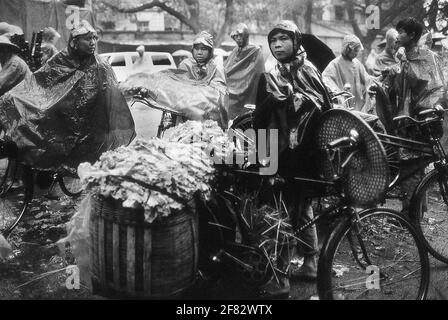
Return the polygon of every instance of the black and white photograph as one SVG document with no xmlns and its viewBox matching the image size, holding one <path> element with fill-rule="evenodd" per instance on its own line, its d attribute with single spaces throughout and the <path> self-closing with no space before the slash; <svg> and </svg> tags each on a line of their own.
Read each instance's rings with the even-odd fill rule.
<svg viewBox="0 0 448 320">
<path fill-rule="evenodd" d="M 226 318 L 248 315 L 276 316 L 281 308 L 275 303 L 298 300 L 448 300 L 448 0 L 0 0 L 0 300 L 156 301 L 170 304 L 151 304 L 169 317 Z"/>
</svg>

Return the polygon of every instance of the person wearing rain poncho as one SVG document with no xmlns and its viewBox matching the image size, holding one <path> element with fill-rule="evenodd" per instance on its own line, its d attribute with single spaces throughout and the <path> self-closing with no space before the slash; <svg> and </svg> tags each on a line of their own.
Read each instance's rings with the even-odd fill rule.
<svg viewBox="0 0 448 320">
<path fill-rule="evenodd" d="M 255 104 L 257 85 L 260 77 L 264 70 L 264 61 L 261 48 L 249 43 L 249 32 L 248 28 L 244 23 L 239 23 L 231 34 L 232 39 L 237 43 L 237 47 L 233 49 L 224 66 L 229 93 L 229 119 L 233 119 L 238 116 L 248 111 L 243 108 L 245 104 Z"/>
<path fill-rule="evenodd" d="M 181 114 L 184 119 L 198 121 L 212 120 L 217 122 L 221 128 L 226 129 L 228 125 L 227 109 L 228 105 L 228 94 L 224 72 L 213 62 L 213 38 L 208 32 L 202 31 L 194 38 L 192 49 L 192 57 L 182 61 L 178 69 L 169 69 L 154 73 L 142 72 L 131 75 L 125 81 L 120 84 L 121 89 L 126 92 L 134 93 L 139 89 L 141 95 L 144 90 L 145 97 L 151 106 L 167 109 L 171 109 Z"/>
<path fill-rule="evenodd" d="M 152 67 L 151 57 L 147 54 L 145 54 L 145 48 L 142 44 L 136 48 L 136 52 L 138 53 L 138 57 L 137 58 L 133 64 L 131 69 L 129 74 L 133 74 L 141 72 L 150 72 Z"/>
<path fill-rule="evenodd" d="M 31 72 L 28 67 L 25 61 L 18 56 L 19 51 L 20 53 L 20 48 L 11 42 L 7 36 L 1 34 L 0 39 L 0 97 L 8 91 L 13 88 L 27 77 L 31 75 Z"/>
<path fill-rule="evenodd" d="M 385 36 L 386 40 L 386 45 L 384 51 L 376 57 L 374 65 L 372 69 L 372 74 L 377 77 L 381 75 L 383 71 L 398 63 L 398 61 L 395 56 L 397 49 L 396 44 L 398 33 L 395 29 L 392 28 L 387 31 Z"/>
<path fill-rule="evenodd" d="M 50 27 L 46 27 L 43 31 L 42 38 L 41 51 L 42 49 L 42 66 L 59 51 L 56 47 L 56 44 L 61 37 L 61 36 L 54 28 Z"/>
<path fill-rule="evenodd" d="M 103 152 L 130 143 L 135 136 L 134 123 L 126 101 L 117 87 L 117 82 L 110 66 L 95 53 L 97 38 L 96 30 L 86 21 L 82 21 L 77 27 L 71 30 L 68 47 L 58 53 L 36 72 L 0 98 L 0 125 L 4 133 L 4 138 L 15 143 L 18 148 L 18 161 L 23 164 L 44 170 L 53 171 L 67 170 L 74 173 L 81 162 L 95 162 Z"/>
<path fill-rule="evenodd" d="M 444 93 L 444 81 L 437 54 L 418 44 L 425 27 L 414 18 L 407 18 L 398 22 L 396 29 L 398 31 L 397 46 L 400 47 L 397 53 L 400 62 L 398 66 L 388 70 L 388 74 L 385 78 L 385 82 L 389 83 L 387 94 L 393 103 L 392 117 L 407 115 L 415 118 L 420 111 L 431 108 L 442 101 Z M 410 177 L 402 182 L 400 186 L 406 197 L 403 201 L 403 213 L 407 213 L 413 191 L 424 175 L 424 163 L 421 152 L 412 151 L 400 148 L 401 175 Z M 398 136 L 409 139 L 423 141 L 425 136 L 414 126 L 409 127 L 406 123 L 398 123 L 395 128 Z"/>
<path fill-rule="evenodd" d="M 271 30 L 268 35 L 268 40 L 271 52 L 277 61 L 276 67 L 271 71 L 262 75 L 259 82 L 253 123 L 256 130 L 261 129 L 278 130 L 278 158 L 279 171 L 273 181 L 286 181 L 283 185 L 284 199 L 292 224 L 296 228 L 313 219 L 313 211 L 309 200 L 298 186 L 291 181 L 296 175 L 305 176 L 317 172 L 313 155 L 314 130 L 316 129 L 321 113 L 331 108 L 330 96 L 318 70 L 305 56 L 304 50 L 301 45 L 302 35 L 297 26 L 292 21 L 282 21 Z M 301 234 L 302 243 L 298 243 L 297 248 L 304 254 L 304 262 L 301 268 L 296 269 L 291 272 L 292 278 L 316 279 L 317 265 L 317 235 L 315 226 L 307 229 Z M 289 280 L 283 277 L 278 284 L 274 278 L 262 290 L 269 296 L 287 296 L 289 292 Z"/>
<path fill-rule="evenodd" d="M 214 44 L 212 35 L 206 31 L 202 31 L 194 38 L 192 49 L 192 56 L 182 61 L 179 66 L 179 69 L 187 71 L 190 79 L 208 83 L 212 83 L 227 92 L 227 88 L 226 79 L 222 69 L 217 67 L 213 59 Z"/>
<path fill-rule="evenodd" d="M 338 93 L 344 90 L 350 91 L 354 95 L 354 99 L 349 102 L 350 107 L 358 111 L 366 113 L 372 113 L 367 89 L 371 83 L 371 79 L 364 66 L 356 57 L 363 48 L 361 41 L 354 35 L 348 35 L 344 37 L 342 47 L 342 53 L 332 61 L 330 63 L 322 73 L 323 79 L 325 83 L 333 93 Z"/>
</svg>

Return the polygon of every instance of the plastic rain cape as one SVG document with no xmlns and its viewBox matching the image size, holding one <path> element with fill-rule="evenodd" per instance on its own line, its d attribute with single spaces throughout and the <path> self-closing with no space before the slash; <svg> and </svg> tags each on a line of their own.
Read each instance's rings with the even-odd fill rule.
<svg viewBox="0 0 448 320">
<path fill-rule="evenodd" d="M 129 76 L 127 80 L 120 84 L 120 88 L 125 92 L 138 87 L 146 87 L 149 91 L 149 95 L 148 99 L 152 105 L 170 108 L 182 113 L 186 119 L 199 121 L 208 120 L 216 120 L 221 128 L 227 128 L 227 112 L 228 94 L 225 86 L 225 82 L 217 81 L 212 74 L 201 80 L 193 80 L 189 78 L 189 71 L 170 69 L 151 74 L 147 73 L 139 73 Z"/>
<path fill-rule="evenodd" d="M 248 111 L 244 109 L 244 104 L 254 104 L 256 99 L 257 87 L 261 75 L 264 71 L 264 60 L 262 54 L 261 48 L 251 45 L 249 45 L 241 49 L 237 47 L 232 52 L 226 62 L 225 69 L 227 84 L 229 88 L 229 119 L 233 119 L 238 116 Z"/>
<path fill-rule="evenodd" d="M 16 142 L 19 148 L 19 161 L 37 168 L 56 171 L 62 168 L 76 169 L 80 162 L 95 162 L 103 152 L 130 143 L 135 136 L 134 123 L 125 99 L 116 86 L 117 82 L 110 66 L 95 55 L 81 61 L 66 49 L 56 55 L 44 66 L 0 98 L 0 123 L 5 132 L 5 137 Z"/>
</svg>

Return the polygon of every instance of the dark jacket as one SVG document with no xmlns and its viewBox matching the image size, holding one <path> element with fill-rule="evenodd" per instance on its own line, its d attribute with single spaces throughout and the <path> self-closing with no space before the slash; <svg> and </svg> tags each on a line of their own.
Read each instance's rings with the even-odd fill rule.
<svg viewBox="0 0 448 320">
<path fill-rule="evenodd" d="M 306 171 L 311 175 L 316 167 L 311 164 L 309 151 L 313 151 L 314 135 L 321 113 L 331 108 L 331 99 L 319 71 L 305 58 L 296 60 L 288 66 L 279 64 L 269 73 L 264 73 L 260 80 L 257 97 L 256 108 L 254 115 L 254 129 L 278 129 L 279 173 L 287 176 Z"/>
</svg>

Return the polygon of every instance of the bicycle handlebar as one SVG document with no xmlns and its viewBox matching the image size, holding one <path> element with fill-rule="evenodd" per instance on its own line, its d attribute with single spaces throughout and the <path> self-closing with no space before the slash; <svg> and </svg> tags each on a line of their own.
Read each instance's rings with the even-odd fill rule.
<svg viewBox="0 0 448 320">
<path fill-rule="evenodd" d="M 349 136 L 342 137 L 334 140 L 328 143 L 326 147 L 328 148 L 326 149 L 332 149 L 348 147 L 354 147 L 358 145 L 359 141 L 359 133 L 354 129 L 353 128 L 350 132 Z"/>
<path fill-rule="evenodd" d="M 418 120 L 407 115 L 404 115 L 393 118 L 393 121 L 396 122 L 403 120 L 409 120 L 415 124 L 420 125 L 428 124 L 429 123 L 443 119 L 444 113 L 445 111 L 442 106 L 438 105 L 437 105 L 433 108 L 424 110 L 420 112 L 419 112 L 418 116 L 422 116 L 426 115 L 433 114 L 434 116 L 430 118 L 426 118 L 422 120 Z"/>
<path fill-rule="evenodd" d="M 131 104 L 132 107 L 136 102 L 139 102 L 151 108 L 156 109 L 161 111 L 166 112 L 179 116 L 183 116 L 183 113 L 180 112 L 175 110 L 168 107 L 158 105 L 154 103 L 151 103 L 151 101 L 144 97 L 140 95 L 134 95 L 133 97 L 133 101 Z"/>
</svg>

